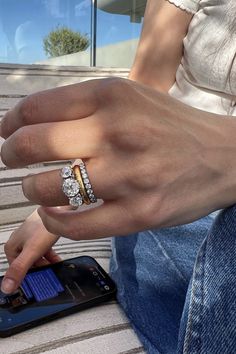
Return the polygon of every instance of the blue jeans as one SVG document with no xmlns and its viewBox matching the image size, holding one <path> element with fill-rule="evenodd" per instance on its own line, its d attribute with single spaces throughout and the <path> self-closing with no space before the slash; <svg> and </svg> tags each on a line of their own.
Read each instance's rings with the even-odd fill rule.
<svg viewBox="0 0 236 354">
<path fill-rule="evenodd" d="M 149 354 L 183 354 L 236 354 L 236 209 L 236 205 L 220 212 L 216 217 L 212 214 L 190 224 L 159 230 L 151 230 L 138 233 L 132 235 L 113 238 L 113 253 L 110 265 L 110 272 L 118 287 L 118 299 L 146 350 Z"/>
</svg>

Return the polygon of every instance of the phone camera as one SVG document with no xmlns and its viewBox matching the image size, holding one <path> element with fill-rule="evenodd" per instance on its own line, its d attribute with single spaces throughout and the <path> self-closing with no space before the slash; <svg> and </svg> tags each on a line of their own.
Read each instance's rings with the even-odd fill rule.
<svg viewBox="0 0 236 354">
<path fill-rule="evenodd" d="M 77 268 L 75 264 L 73 263 L 69 263 L 71 264 L 66 264 L 67 267 L 72 269 L 76 269 Z"/>
</svg>

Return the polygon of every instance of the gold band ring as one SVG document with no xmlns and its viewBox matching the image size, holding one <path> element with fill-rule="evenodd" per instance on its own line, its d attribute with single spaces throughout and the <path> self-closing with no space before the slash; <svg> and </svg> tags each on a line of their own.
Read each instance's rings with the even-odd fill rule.
<svg viewBox="0 0 236 354">
<path fill-rule="evenodd" d="M 73 171 L 76 179 L 80 187 L 80 194 L 85 204 L 89 205 L 91 203 L 86 191 L 82 176 L 81 177 L 81 172 L 79 167 L 80 166 L 76 165 L 74 166 L 73 167 Z"/>
</svg>

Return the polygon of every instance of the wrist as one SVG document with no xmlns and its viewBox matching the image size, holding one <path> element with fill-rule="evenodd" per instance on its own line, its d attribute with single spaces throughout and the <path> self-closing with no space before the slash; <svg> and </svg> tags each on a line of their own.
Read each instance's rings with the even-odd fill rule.
<svg viewBox="0 0 236 354">
<path fill-rule="evenodd" d="M 236 120 L 232 118 L 227 116 L 223 117 L 221 116 L 217 116 L 214 122 L 217 120 L 217 124 L 213 127 L 212 131 L 213 133 L 209 139 L 208 150 L 208 163 L 218 176 L 217 181 L 215 186 L 214 197 L 214 201 L 217 207 L 214 209 L 219 209 L 227 207 L 236 203 Z"/>
</svg>

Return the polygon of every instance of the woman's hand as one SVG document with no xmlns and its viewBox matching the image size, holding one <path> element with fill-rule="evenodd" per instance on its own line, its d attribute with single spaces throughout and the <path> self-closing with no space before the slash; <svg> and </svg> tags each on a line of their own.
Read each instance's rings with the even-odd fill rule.
<svg viewBox="0 0 236 354">
<path fill-rule="evenodd" d="M 52 206 L 65 205 L 69 202 L 61 190 L 62 180 L 58 170 L 26 177 L 23 182 L 23 190 L 29 200 L 43 206 L 38 211 L 47 230 L 56 235 L 64 235 L 72 239 L 89 239 L 117 235 L 124 235 L 140 230 L 170 226 L 190 222 L 217 209 L 232 204 L 236 201 L 236 146 L 235 142 L 236 124 L 233 120 L 191 108 L 164 94 L 129 80 L 117 79 L 106 79 L 86 82 L 41 92 L 30 96 L 22 101 L 2 119 L 1 134 L 6 139 L 1 150 L 3 162 L 10 167 L 18 167 L 42 161 L 84 159 L 93 188 L 96 196 L 104 201 L 103 205 L 85 211 L 51 208 Z"/>
<path fill-rule="evenodd" d="M 5 245 L 5 252 L 10 266 L 5 275 L 1 286 L 1 290 L 6 293 L 10 293 L 16 290 L 22 281 L 26 274 L 26 273 L 31 266 L 39 266 L 57 262 L 61 260 L 61 259 L 52 248 L 53 244 L 57 241 L 59 237 L 49 233 L 45 228 L 36 210 L 17 230 L 13 232 L 11 236 Z"/>
</svg>

